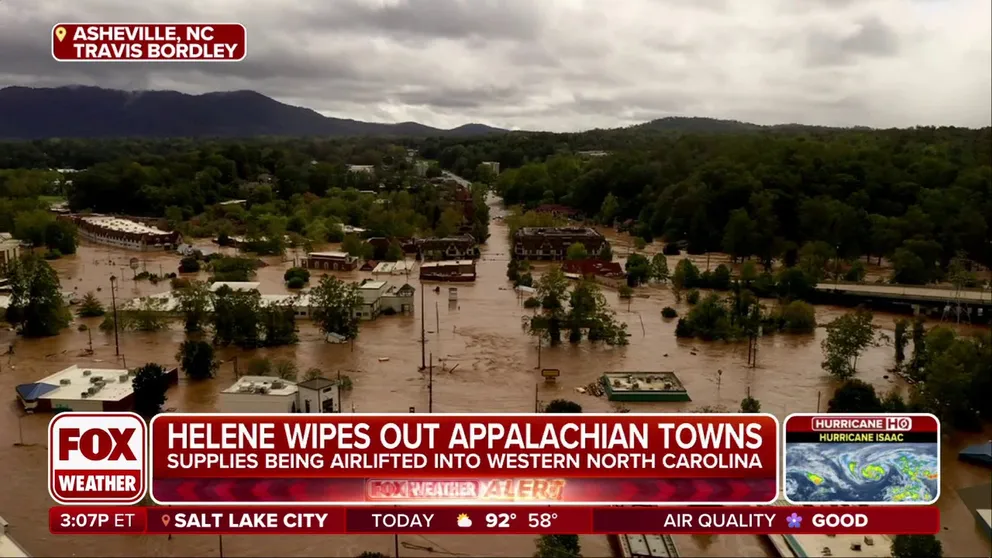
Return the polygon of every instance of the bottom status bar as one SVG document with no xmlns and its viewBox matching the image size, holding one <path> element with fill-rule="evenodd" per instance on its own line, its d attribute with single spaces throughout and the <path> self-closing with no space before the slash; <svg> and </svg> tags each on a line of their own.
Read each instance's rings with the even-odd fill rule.
<svg viewBox="0 0 992 558">
<path fill-rule="evenodd" d="M 756 506 L 665 508 L 631 507 L 558 508 L 545 506 L 523 507 L 406 507 L 402 509 L 378 507 L 199 507 L 59 506 L 50 509 L 50 532 L 58 534 L 361 534 L 611 534 L 634 533 L 690 534 L 936 534 L 940 529 L 939 509 L 932 506 L 853 507 L 826 507 Z"/>
</svg>

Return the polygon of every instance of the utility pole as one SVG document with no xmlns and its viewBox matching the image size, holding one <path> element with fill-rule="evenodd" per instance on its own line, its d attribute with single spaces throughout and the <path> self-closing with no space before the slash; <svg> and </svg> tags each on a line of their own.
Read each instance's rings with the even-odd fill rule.
<svg viewBox="0 0 992 558">
<path fill-rule="evenodd" d="M 439 313 L 439 304 L 436 300 L 435 304 L 436 324 L 436 331 L 439 336 L 440 334 Z"/>
<path fill-rule="evenodd" d="M 219 554 L 220 558 L 223 558 L 223 535 L 218 535 L 219 543 Z"/>
<path fill-rule="evenodd" d="M 397 533 L 395 534 L 394 535 L 394 553 L 396 558 L 399 558 L 399 544 L 398 533 Z"/>
<path fill-rule="evenodd" d="M 119 344 L 119 338 L 118 329 L 119 325 L 118 314 L 116 305 L 115 288 L 117 278 L 115 275 L 111 275 L 110 280 L 111 284 L 112 306 L 114 321 L 115 345 L 115 355 L 120 357 Z"/>
<path fill-rule="evenodd" d="M 542 366 L 541 358 L 542 354 L 541 355 L 542 347 L 542 337 L 540 334 L 537 336 L 538 340 L 538 360 L 537 369 L 540 369 Z"/>
<path fill-rule="evenodd" d="M 339 368 L 337 372 L 337 403 L 338 413 L 342 413 L 341 401 L 342 393 L 341 395 L 342 389 L 341 373 Z"/>
<path fill-rule="evenodd" d="M 820 411 L 821 391 L 817 391 L 817 399 L 816 412 L 819 413 Z"/>
<path fill-rule="evenodd" d="M 429 375 L 429 382 L 428 386 L 429 396 L 429 413 L 433 413 L 433 357 L 432 352 L 430 356 Z"/>
<path fill-rule="evenodd" d="M 535 413 L 539 413 L 540 412 L 539 389 L 539 384 L 535 382 Z"/>
<path fill-rule="evenodd" d="M 425 356 L 426 339 L 425 326 L 425 314 L 426 310 L 424 298 L 424 285 L 422 280 L 420 285 L 421 295 L 421 343 L 422 347 L 421 356 L 421 365 L 420 370 L 426 369 Z"/>
</svg>

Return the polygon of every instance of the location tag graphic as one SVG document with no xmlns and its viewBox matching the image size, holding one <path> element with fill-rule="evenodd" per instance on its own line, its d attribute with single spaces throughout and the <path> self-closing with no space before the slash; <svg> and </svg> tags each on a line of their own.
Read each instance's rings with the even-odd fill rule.
<svg viewBox="0 0 992 558">
<path fill-rule="evenodd" d="M 55 35 L 59 42 L 63 41 L 67 33 L 66 29 L 65 28 L 60 26 L 55 29 Z"/>
<path fill-rule="evenodd" d="M 161 516 L 161 520 L 164 526 L 167 528 L 170 522 L 170 516 L 166 515 L 162 515 L 164 516 Z"/>
</svg>

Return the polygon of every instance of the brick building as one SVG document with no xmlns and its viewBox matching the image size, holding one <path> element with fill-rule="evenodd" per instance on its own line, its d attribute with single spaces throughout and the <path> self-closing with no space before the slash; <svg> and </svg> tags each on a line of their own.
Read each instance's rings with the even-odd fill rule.
<svg viewBox="0 0 992 558">
<path fill-rule="evenodd" d="M 608 245 L 606 238 L 596 230 L 586 227 L 524 227 L 514 233 L 513 253 L 516 258 L 525 259 L 564 260 L 569 246 L 575 243 L 582 243 L 589 254 L 594 255 L 600 253 L 604 245 Z"/>
</svg>

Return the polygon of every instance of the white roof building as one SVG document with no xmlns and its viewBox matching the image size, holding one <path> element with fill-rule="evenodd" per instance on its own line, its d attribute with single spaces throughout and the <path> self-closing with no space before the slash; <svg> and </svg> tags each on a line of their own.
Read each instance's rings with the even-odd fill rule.
<svg viewBox="0 0 992 558">
<path fill-rule="evenodd" d="M 390 262 L 380 262 L 372 271 L 373 274 L 383 274 L 398 275 L 407 274 L 413 271 L 415 264 L 413 261 L 401 260 L 402 261 Z"/>
<path fill-rule="evenodd" d="M 21 558 L 30 558 L 30 554 L 13 539 L 9 534 L 9 529 L 7 521 L 0 517 L 0 557 Z"/>
<path fill-rule="evenodd" d="M 324 378 L 317 378 L 300 383 L 267 376 L 242 376 L 232 385 L 220 393 L 220 411 L 232 413 L 291 413 L 304 412 L 308 413 L 335 412 L 338 396 L 338 388 L 336 383 Z"/>
<path fill-rule="evenodd" d="M 127 233 L 139 235 L 159 235 L 170 236 L 174 233 L 169 232 L 131 220 L 112 216 L 86 216 L 80 218 L 83 222 L 109 231 Z"/>
<path fill-rule="evenodd" d="M 85 411 L 125 411 L 133 409 L 133 391 L 132 382 L 135 372 L 122 369 L 99 369 L 74 365 L 34 383 L 18 385 L 16 389 L 18 397 L 27 412 L 60 410 Z M 171 384 L 178 380 L 178 372 L 176 368 L 167 372 Z"/>
</svg>

